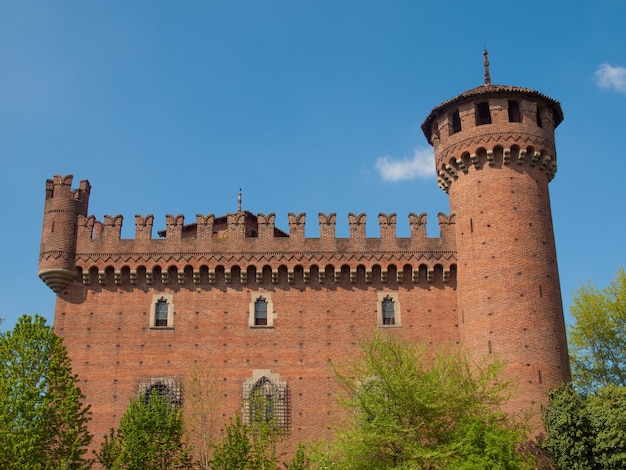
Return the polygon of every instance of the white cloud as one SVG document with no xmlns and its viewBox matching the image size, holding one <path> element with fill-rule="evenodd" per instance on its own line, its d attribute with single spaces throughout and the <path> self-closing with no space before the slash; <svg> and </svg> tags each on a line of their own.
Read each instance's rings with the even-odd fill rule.
<svg viewBox="0 0 626 470">
<path fill-rule="evenodd" d="M 618 66 L 614 67 L 606 63 L 599 66 L 595 73 L 595 81 L 600 88 L 613 89 L 621 93 L 626 94 L 626 68 Z"/>
<path fill-rule="evenodd" d="M 383 180 L 395 182 L 395 181 L 408 180 L 419 178 L 423 179 L 435 176 L 435 168 L 434 155 L 432 149 L 428 148 L 418 148 L 414 150 L 413 158 L 406 158 L 399 160 L 394 160 L 388 155 L 380 157 L 376 160 L 375 166 Z"/>
</svg>

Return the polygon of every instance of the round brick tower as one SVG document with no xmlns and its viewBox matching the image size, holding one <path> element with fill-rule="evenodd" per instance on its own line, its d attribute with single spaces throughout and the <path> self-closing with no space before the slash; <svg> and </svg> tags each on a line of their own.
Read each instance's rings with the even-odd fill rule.
<svg viewBox="0 0 626 470">
<path fill-rule="evenodd" d="M 73 176 L 69 175 L 63 177 L 56 175 L 53 180 L 47 180 L 42 234 L 39 261 L 39 276 L 54 292 L 58 293 L 67 285 L 78 277 L 75 265 L 75 257 L 77 237 L 77 217 L 81 215 L 86 216 L 90 189 L 89 183 L 85 180 L 81 181 L 79 189 L 72 191 L 71 187 Z"/>
<path fill-rule="evenodd" d="M 434 147 L 439 186 L 449 194 L 451 210 L 456 214 L 456 233 L 458 264 L 457 290 L 460 335 L 463 345 L 476 355 L 495 354 L 506 362 L 505 375 L 518 386 L 506 408 L 511 412 L 538 412 L 540 403 L 545 403 L 548 389 L 559 383 L 571 380 L 548 187 L 556 172 L 555 129 L 564 118 L 558 102 L 536 91 L 524 88 L 491 84 L 487 56 L 485 51 L 485 83 L 435 107 L 421 126 L 428 141 Z M 531 424 L 538 433 L 542 428 L 536 413 Z"/>
</svg>

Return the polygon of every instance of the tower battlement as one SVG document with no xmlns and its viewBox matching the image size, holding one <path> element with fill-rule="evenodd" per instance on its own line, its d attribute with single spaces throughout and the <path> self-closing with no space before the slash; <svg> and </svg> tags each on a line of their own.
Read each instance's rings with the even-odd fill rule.
<svg viewBox="0 0 626 470">
<path fill-rule="evenodd" d="M 55 177 L 46 181 L 46 192 L 39 262 L 39 276 L 53 291 L 58 292 L 71 282 L 77 278 L 75 266 L 75 254 L 77 238 L 76 221 L 78 216 L 83 216 L 87 213 L 90 190 L 89 181 L 81 180 L 79 188 L 72 191 L 71 187 L 73 179 L 72 175 L 63 176 L 55 175 Z"/>
<path fill-rule="evenodd" d="M 557 170 L 554 140 L 554 130 L 564 118 L 559 102 L 530 89 L 508 86 L 486 84 L 468 91 L 434 108 L 421 127 L 427 139 L 435 149 L 438 184 L 447 193 L 450 186 L 460 175 L 467 174 L 470 168 L 480 169 L 485 166 L 496 167 L 504 165 L 528 165 L 540 169 L 547 177 L 549 181 L 553 179 Z"/>
</svg>

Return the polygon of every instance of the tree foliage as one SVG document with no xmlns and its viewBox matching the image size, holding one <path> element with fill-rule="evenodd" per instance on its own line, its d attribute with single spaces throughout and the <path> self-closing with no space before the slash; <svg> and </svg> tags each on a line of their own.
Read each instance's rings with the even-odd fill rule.
<svg viewBox="0 0 626 470">
<path fill-rule="evenodd" d="M 142 470 L 146 469 L 157 470 L 186 469 L 193 468 L 190 449 L 185 440 L 182 410 L 173 406 L 169 398 L 159 395 L 157 391 L 153 390 L 147 402 L 140 397 L 131 401 L 128 408 L 122 417 L 117 431 L 112 430 L 103 443 L 101 448 L 97 455 L 97 460 L 108 470 Z"/>
<path fill-rule="evenodd" d="M 230 470 L 274 470 L 279 468 L 279 459 L 281 454 L 278 449 L 282 439 L 280 431 L 272 421 L 260 421 L 248 424 L 243 421 L 241 415 L 237 413 L 226 426 L 223 439 L 214 449 L 211 464 L 211 469 Z"/>
<path fill-rule="evenodd" d="M 24 315 L 18 321 L 13 329 L 0 336 L 0 468 L 7 469 L 76 469 L 89 468 L 91 462 L 83 457 L 91 440 L 86 426 L 90 417 L 88 407 L 82 405 L 78 379 L 71 371 L 71 363 L 61 339 L 46 324 L 46 320 L 39 316 L 32 317 Z"/>
<path fill-rule="evenodd" d="M 600 389 L 596 393 L 586 396 L 578 393 L 569 383 L 550 392 L 548 403 L 544 412 L 544 423 L 549 434 L 542 446 L 553 455 L 557 468 L 571 470 L 620 469 L 626 468 L 626 388 L 613 385 Z"/>
<path fill-rule="evenodd" d="M 422 468 L 427 469 L 451 468 L 460 469 L 514 469 L 533 468 L 532 458 L 517 449 L 526 436 L 521 426 L 514 425 L 498 407 L 506 397 L 507 385 L 497 381 L 503 365 L 497 361 L 474 363 L 456 348 L 435 352 L 426 345 L 406 342 L 387 336 L 378 335 L 362 343 L 362 358 L 336 373 L 347 397 L 340 403 L 349 411 L 349 421 L 343 430 L 338 433 L 335 461 L 341 468 L 350 469 Z"/>
<path fill-rule="evenodd" d="M 601 291 L 591 284 L 581 287 L 575 295 L 570 312 L 575 321 L 568 333 L 570 356 L 574 385 L 585 393 L 591 393 L 608 385 L 626 386 L 626 273 L 622 267 L 610 285 Z"/>
</svg>

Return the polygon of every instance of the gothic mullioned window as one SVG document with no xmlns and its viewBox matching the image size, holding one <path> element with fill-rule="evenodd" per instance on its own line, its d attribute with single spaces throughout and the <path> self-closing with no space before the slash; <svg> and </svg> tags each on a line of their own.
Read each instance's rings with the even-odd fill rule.
<svg viewBox="0 0 626 470">
<path fill-rule="evenodd" d="M 258 422 L 272 422 L 274 419 L 274 409 L 276 398 L 276 392 L 272 383 L 267 377 L 263 377 L 254 384 L 249 399 L 250 416 L 249 416 L 251 424 Z"/>
<path fill-rule="evenodd" d="M 243 386 L 243 412 L 245 421 L 250 425 L 267 423 L 273 426 L 279 431 L 283 433 L 288 433 L 290 425 L 290 409 L 289 390 L 285 382 L 281 382 L 279 374 L 273 373 L 269 370 L 254 370 L 252 378 L 246 379 Z"/>
</svg>

